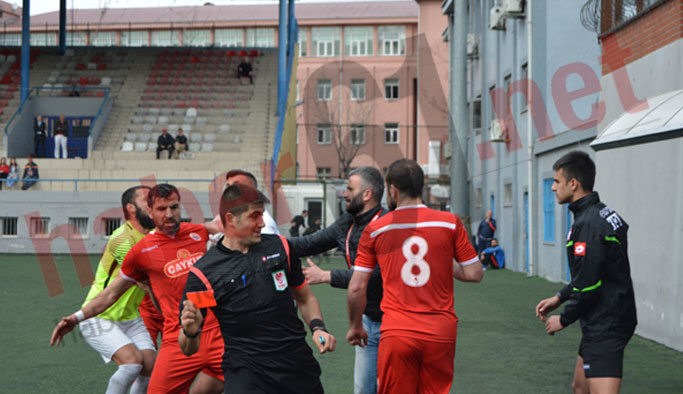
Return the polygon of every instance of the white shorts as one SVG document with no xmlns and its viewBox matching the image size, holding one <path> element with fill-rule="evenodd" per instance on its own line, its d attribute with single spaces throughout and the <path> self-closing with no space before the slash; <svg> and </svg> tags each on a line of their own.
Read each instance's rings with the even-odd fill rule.
<svg viewBox="0 0 683 394">
<path fill-rule="evenodd" d="M 121 348 L 129 344 L 133 344 L 140 350 L 152 350 L 156 351 L 148 331 L 145 326 L 141 317 L 130 320 L 118 322 L 97 317 L 93 317 L 79 323 L 79 327 L 82 335 L 86 342 L 93 348 L 100 353 L 105 363 L 109 363 L 113 355 Z"/>
</svg>

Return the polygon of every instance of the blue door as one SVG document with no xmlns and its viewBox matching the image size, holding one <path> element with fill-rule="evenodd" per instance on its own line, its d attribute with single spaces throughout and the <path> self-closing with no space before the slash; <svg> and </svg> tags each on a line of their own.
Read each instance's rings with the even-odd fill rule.
<svg viewBox="0 0 683 394">
<path fill-rule="evenodd" d="M 525 265 L 527 274 L 530 273 L 529 258 L 529 252 L 530 246 L 529 240 L 530 236 L 529 231 L 529 198 L 528 193 L 524 193 L 524 217 L 525 229 L 524 233 L 525 235 L 525 248 L 526 256 L 525 261 L 526 259 Z"/>
</svg>

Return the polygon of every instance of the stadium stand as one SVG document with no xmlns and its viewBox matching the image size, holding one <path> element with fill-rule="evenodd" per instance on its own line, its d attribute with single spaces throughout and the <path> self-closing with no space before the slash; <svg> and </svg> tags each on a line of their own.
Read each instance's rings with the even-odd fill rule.
<svg viewBox="0 0 683 394">
<path fill-rule="evenodd" d="M 271 156 L 276 123 L 277 86 L 276 81 L 277 58 L 275 50 L 241 51 L 212 49 L 110 48 L 73 48 L 62 57 L 49 50 L 32 52 L 30 80 L 32 86 L 64 87 L 64 90 L 53 90 L 52 95 L 68 95 L 72 89 L 84 86 L 108 86 L 114 98 L 113 108 L 102 133 L 89 158 L 68 160 L 39 159 L 42 179 L 135 179 L 152 175 L 159 179 L 210 179 L 229 168 L 238 167 L 256 168 Z M 18 52 L 8 50 L 4 62 L 0 62 L 0 74 L 7 84 L 0 83 L 0 108 L 5 111 L 0 117 L 0 126 L 2 130 L 19 106 Z M 190 141 L 188 154 L 179 160 L 155 160 L 157 138 L 163 127 L 175 136 L 181 126 Z M 239 53 L 251 55 L 254 68 L 254 85 L 237 77 L 237 66 L 240 61 Z M 79 182 L 78 190 L 106 190 L 119 191 L 124 186 L 119 182 Z M 39 182 L 34 190 L 73 190 L 73 182 Z M 81 95 L 98 95 L 102 92 L 82 91 Z M 182 185 L 189 188 L 192 184 Z"/>
</svg>

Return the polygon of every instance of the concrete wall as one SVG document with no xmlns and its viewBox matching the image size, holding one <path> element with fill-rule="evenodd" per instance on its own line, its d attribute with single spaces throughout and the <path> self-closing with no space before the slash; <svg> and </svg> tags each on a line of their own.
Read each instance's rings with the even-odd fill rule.
<svg viewBox="0 0 683 394">
<path fill-rule="evenodd" d="M 7 155 L 11 157 L 26 157 L 33 152 L 34 145 L 33 134 L 33 125 L 35 118 L 38 114 L 45 116 L 57 116 L 61 114 L 68 116 L 96 116 L 104 98 L 70 97 L 34 97 L 25 103 L 21 114 L 17 115 L 12 126 L 8 131 L 8 136 Z M 106 117 L 102 117 L 99 127 L 101 129 L 106 121 Z"/>
<path fill-rule="evenodd" d="M 637 333 L 683 352 L 683 269 L 681 265 L 683 230 L 683 174 L 680 170 L 683 166 L 683 138 L 601 151 L 597 152 L 597 173 L 596 187 L 603 201 L 618 212 L 630 226 L 628 235 L 629 241 L 628 247 L 631 271 L 635 291 L 638 315 Z M 636 155 L 639 160 L 632 160 Z"/>
<path fill-rule="evenodd" d="M 563 239 L 566 234 L 566 209 L 555 205 L 555 242 L 543 243 L 543 179 L 547 178 L 555 160 L 571 149 L 590 150 L 587 144 L 596 135 L 596 121 L 590 122 L 594 105 L 598 100 L 600 67 L 598 60 L 600 49 L 595 34 L 584 29 L 580 22 L 579 13 L 584 1 L 573 0 L 562 2 L 534 2 L 533 27 L 533 84 L 538 88 L 535 92 L 534 113 L 529 112 L 523 87 L 525 83 L 522 66 L 529 62 L 527 42 L 528 32 L 527 18 L 507 18 L 505 31 L 488 29 L 490 10 L 488 2 L 470 1 L 469 16 L 470 31 L 479 36 L 479 55 L 469 60 L 469 101 L 481 99 L 481 130 L 472 130 L 469 136 L 468 155 L 470 177 L 470 211 L 473 234 L 488 209 L 493 209 L 498 223 L 497 236 L 506 253 L 506 266 L 515 271 L 527 272 L 527 216 L 524 205 L 525 193 L 529 192 L 529 165 L 533 167 L 533 196 L 532 217 L 535 232 L 529 235 L 535 242 L 535 274 L 557 281 L 566 281 L 566 268 Z M 493 119 L 508 119 L 507 141 L 491 143 L 488 127 Z M 533 161 L 528 160 L 529 140 L 527 130 L 529 120 L 533 122 Z M 564 92 L 582 90 L 584 95 L 570 99 Z M 494 100 L 491 89 L 502 89 L 503 93 Z M 572 46 L 565 45 L 566 37 L 572 37 Z M 506 184 L 512 192 L 506 202 Z M 510 87 L 505 86 L 508 75 Z"/>
<path fill-rule="evenodd" d="M 90 253 L 101 253 L 107 241 L 102 224 L 102 218 L 123 217 L 120 203 L 121 193 L 105 192 L 62 192 L 44 191 L 40 192 L 22 191 L 3 191 L 0 207 L 0 217 L 17 217 L 17 236 L 0 237 L 0 252 L 5 253 L 29 253 L 33 254 L 56 253 L 77 253 L 84 250 Z M 208 193 L 193 193 L 199 207 L 188 197 L 181 199 L 183 218 L 191 218 L 195 224 L 214 217 L 209 204 Z M 29 233 L 30 217 L 49 217 L 48 236 L 32 237 Z M 67 227 L 70 218 L 88 218 L 87 233 L 83 237 L 75 236 Z"/>
</svg>

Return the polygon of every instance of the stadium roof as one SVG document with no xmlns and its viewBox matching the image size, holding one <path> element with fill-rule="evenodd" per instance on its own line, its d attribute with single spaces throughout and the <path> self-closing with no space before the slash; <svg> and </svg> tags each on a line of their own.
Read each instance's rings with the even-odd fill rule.
<svg viewBox="0 0 683 394">
<path fill-rule="evenodd" d="M 116 24 L 182 23 L 193 22 L 205 23 L 209 22 L 278 21 L 278 4 L 233 5 L 215 5 L 138 8 L 69 9 L 67 13 L 67 23 L 99 25 Z M 360 19 L 417 18 L 419 7 L 415 1 L 404 1 L 344 2 L 306 3 L 296 3 L 296 10 L 297 19 L 301 20 L 318 19 Z M 59 11 L 35 15 L 31 17 L 31 25 L 57 25 Z"/>
</svg>

